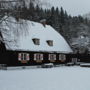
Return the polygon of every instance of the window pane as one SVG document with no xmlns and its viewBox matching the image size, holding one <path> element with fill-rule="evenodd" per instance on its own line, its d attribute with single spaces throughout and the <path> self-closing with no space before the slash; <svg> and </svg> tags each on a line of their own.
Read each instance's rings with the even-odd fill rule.
<svg viewBox="0 0 90 90">
<path fill-rule="evenodd" d="M 66 60 L 66 56 L 62 54 L 59 55 L 59 60 Z"/>
<path fill-rule="evenodd" d="M 47 44 L 50 46 L 53 46 L 53 40 L 47 40 Z"/>
<path fill-rule="evenodd" d="M 49 60 L 56 60 L 56 55 L 54 54 L 49 54 Z"/>
<path fill-rule="evenodd" d="M 40 45 L 40 39 L 35 38 L 33 39 L 32 39 L 34 44 L 36 45 Z"/>
<path fill-rule="evenodd" d="M 34 60 L 43 60 L 43 54 L 34 54 Z"/>
<path fill-rule="evenodd" d="M 26 55 L 27 54 L 23 53 L 23 60 L 26 60 Z"/>
<path fill-rule="evenodd" d="M 36 54 L 36 60 L 39 60 L 40 59 L 40 55 L 38 54 Z"/>
<path fill-rule="evenodd" d="M 66 55 L 63 55 L 63 60 L 66 60 Z"/>
</svg>

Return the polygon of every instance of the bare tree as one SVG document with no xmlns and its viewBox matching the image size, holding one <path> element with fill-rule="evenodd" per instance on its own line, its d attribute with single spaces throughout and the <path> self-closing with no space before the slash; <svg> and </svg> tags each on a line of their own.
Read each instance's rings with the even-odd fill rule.
<svg viewBox="0 0 90 90">
<path fill-rule="evenodd" d="M 21 21 L 16 21 L 14 22 L 8 18 L 11 16 L 13 16 L 14 13 L 15 17 L 19 18 L 20 14 L 21 11 L 17 9 L 19 8 L 17 7 L 23 7 L 24 3 L 24 0 L 0 0 L 0 44 L 8 45 L 6 46 L 10 48 L 9 45 L 10 44 L 14 45 L 14 44 L 17 40 L 15 39 L 17 39 L 19 35 L 18 36 L 19 33 L 18 28 L 22 28 L 23 25 L 25 25 L 25 21 L 23 24 L 23 21 L 19 22 Z M 14 29 L 12 30 L 15 34 L 15 36 L 16 37 L 7 39 L 8 37 L 9 35 L 10 37 L 11 32 L 10 34 L 11 30 L 10 32 L 11 29 Z M 14 24 L 16 27 L 10 26 Z M 10 29 L 9 31 L 8 28 Z M 7 37 L 4 37 L 5 36 Z"/>
</svg>

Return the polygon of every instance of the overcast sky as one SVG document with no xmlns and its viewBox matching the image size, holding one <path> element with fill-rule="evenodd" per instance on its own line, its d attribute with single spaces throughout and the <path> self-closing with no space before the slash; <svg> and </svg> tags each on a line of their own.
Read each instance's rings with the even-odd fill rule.
<svg viewBox="0 0 90 90">
<path fill-rule="evenodd" d="M 52 5 L 61 7 L 61 6 L 70 14 L 74 16 L 82 14 L 80 15 L 82 15 L 90 12 L 90 0 L 49 0 L 51 1 L 50 2 Z M 48 0 L 46 0 L 48 1 L 50 1 Z"/>
</svg>

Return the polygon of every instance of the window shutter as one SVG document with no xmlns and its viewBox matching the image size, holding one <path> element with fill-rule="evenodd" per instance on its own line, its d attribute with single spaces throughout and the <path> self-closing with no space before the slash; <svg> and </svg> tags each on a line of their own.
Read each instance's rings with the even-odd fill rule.
<svg viewBox="0 0 90 90">
<path fill-rule="evenodd" d="M 29 54 L 26 54 L 26 60 L 30 60 L 30 58 Z"/>
<path fill-rule="evenodd" d="M 20 61 L 22 56 L 20 52 L 18 55 L 18 60 Z"/>
<path fill-rule="evenodd" d="M 40 54 L 40 59 L 43 60 L 43 54 Z"/>
<path fill-rule="evenodd" d="M 36 60 L 36 54 L 34 54 L 34 60 Z"/>
</svg>

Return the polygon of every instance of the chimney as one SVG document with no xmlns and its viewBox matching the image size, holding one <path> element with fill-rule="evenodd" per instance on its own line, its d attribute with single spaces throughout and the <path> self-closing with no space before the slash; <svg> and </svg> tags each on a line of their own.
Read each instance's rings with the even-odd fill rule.
<svg viewBox="0 0 90 90">
<path fill-rule="evenodd" d="M 40 22 L 45 28 L 46 24 L 46 19 L 42 19 L 41 21 L 40 19 Z"/>
</svg>

